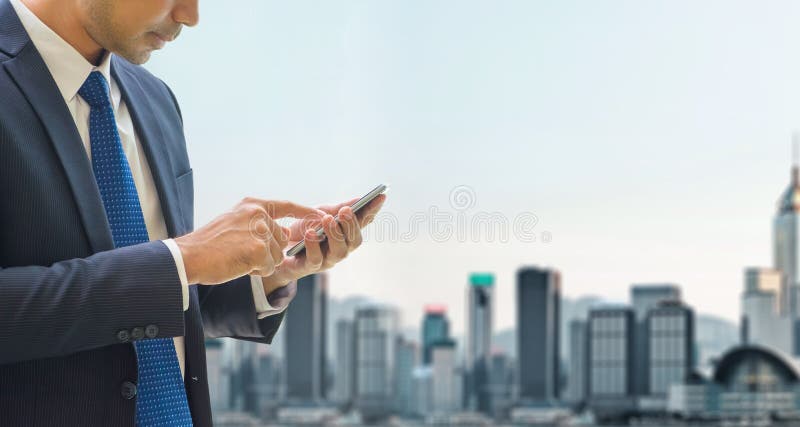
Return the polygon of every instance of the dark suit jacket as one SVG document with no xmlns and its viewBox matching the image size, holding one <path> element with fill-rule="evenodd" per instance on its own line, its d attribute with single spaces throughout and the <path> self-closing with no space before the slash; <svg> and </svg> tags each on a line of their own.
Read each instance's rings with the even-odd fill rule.
<svg viewBox="0 0 800 427">
<path fill-rule="evenodd" d="M 233 337 L 269 344 L 283 319 L 283 314 L 257 320 L 249 278 L 245 276 L 220 286 L 190 286 L 190 308 L 183 312 L 181 286 L 174 261 L 166 245 L 157 241 L 116 249 L 92 170 L 73 120 L 49 72 L 8 1 L 0 0 L 0 426 L 134 426 L 136 399 L 129 386 L 137 380 L 137 360 L 131 340 L 146 330 L 146 336 L 164 337 L 185 336 L 186 354 L 185 384 L 195 426 L 212 426 L 203 337 Z M 114 56 L 111 69 L 130 112 L 153 174 L 170 237 L 179 236 L 193 230 L 193 182 L 178 105 L 168 86 L 142 68 Z"/>
</svg>

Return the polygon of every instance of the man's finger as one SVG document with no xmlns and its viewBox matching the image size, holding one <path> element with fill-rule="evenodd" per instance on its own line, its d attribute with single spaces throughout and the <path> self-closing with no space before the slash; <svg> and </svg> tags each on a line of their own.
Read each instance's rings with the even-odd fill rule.
<svg viewBox="0 0 800 427">
<path fill-rule="evenodd" d="M 270 226 L 272 234 L 273 239 L 277 244 L 279 248 L 283 248 L 288 244 L 289 236 L 283 229 L 285 228 L 276 223 L 277 222 L 272 221 Z"/>
<path fill-rule="evenodd" d="M 359 226 L 362 228 L 372 222 L 375 216 L 381 208 L 384 203 L 386 199 L 386 194 L 380 194 L 357 212 L 356 215 L 358 219 Z"/>
<path fill-rule="evenodd" d="M 325 215 L 325 212 L 315 208 L 305 206 L 289 201 L 275 201 L 259 200 L 262 205 L 269 215 L 274 219 L 278 218 L 291 217 L 301 219 L 313 219 L 320 218 Z"/>
<path fill-rule="evenodd" d="M 316 231 L 312 229 L 305 232 L 305 244 L 306 246 L 304 255 L 306 258 L 306 265 L 311 272 L 316 272 L 322 266 L 323 260 L 323 256 L 321 246 L 321 237 L 317 236 Z"/>
<path fill-rule="evenodd" d="M 339 219 L 339 223 L 343 232 L 349 251 L 356 249 L 361 244 L 361 233 L 357 219 L 350 207 L 345 206 L 340 210 L 338 215 Z"/>
<path fill-rule="evenodd" d="M 269 245 L 269 250 L 272 261 L 274 266 L 280 264 L 283 259 L 283 253 L 282 248 L 276 240 L 271 239 Z"/>
<path fill-rule="evenodd" d="M 338 222 L 328 215 L 323 222 L 323 226 L 327 239 L 327 243 L 328 247 L 327 254 L 325 261 L 328 265 L 332 265 L 345 257 L 348 252 L 346 241 L 343 233 Z"/>
<path fill-rule="evenodd" d="M 341 208 L 345 206 L 350 206 L 360 199 L 358 198 L 354 198 L 350 200 L 336 205 L 332 205 L 320 206 L 318 209 L 323 211 L 331 215 L 336 215 Z"/>
<path fill-rule="evenodd" d="M 290 240 L 294 241 L 298 241 L 303 239 L 303 235 L 308 228 L 317 228 L 321 225 L 321 221 L 322 217 L 318 218 L 309 219 L 301 220 L 297 220 L 292 223 L 289 228 L 289 232 Z"/>
</svg>

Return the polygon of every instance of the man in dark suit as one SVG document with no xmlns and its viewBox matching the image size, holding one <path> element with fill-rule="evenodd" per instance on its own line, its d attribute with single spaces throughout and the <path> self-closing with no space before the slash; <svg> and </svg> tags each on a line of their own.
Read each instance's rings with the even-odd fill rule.
<svg viewBox="0 0 800 427">
<path fill-rule="evenodd" d="M 361 230 L 383 204 L 383 196 L 355 215 L 346 203 L 313 209 L 288 202 L 248 197 L 200 229 L 194 231 L 192 170 L 187 155 L 180 109 L 169 87 L 137 65 L 198 20 L 197 0 L 0 0 L 0 425 L 121 426 L 212 425 L 203 337 L 231 337 L 269 344 L 279 326 L 300 277 L 330 268 L 361 244 Z M 284 259 L 283 248 L 305 238 L 306 253 Z M 286 229 L 274 221 L 287 215 L 302 218 Z M 328 237 L 323 243 L 312 230 L 321 224 Z"/>
</svg>

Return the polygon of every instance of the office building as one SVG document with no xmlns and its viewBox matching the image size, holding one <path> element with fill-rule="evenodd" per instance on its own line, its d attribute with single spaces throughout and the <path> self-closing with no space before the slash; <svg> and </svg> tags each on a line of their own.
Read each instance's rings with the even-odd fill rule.
<svg viewBox="0 0 800 427">
<path fill-rule="evenodd" d="M 781 313 L 781 304 L 782 298 L 781 294 L 783 284 L 781 271 L 775 269 L 751 267 L 745 269 L 744 276 L 744 283 L 745 293 L 750 292 L 757 292 L 768 293 L 774 295 L 774 304 L 772 308 L 773 313 Z"/>
<path fill-rule="evenodd" d="M 744 291 L 742 295 L 742 311 L 741 332 L 742 342 L 746 344 L 760 345 L 776 349 L 788 354 L 792 354 L 792 329 L 793 321 L 792 317 L 782 311 L 782 298 L 783 280 L 780 271 L 766 268 L 746 268 L 744 275 Z"/>
<path fill-rule="evenodd" d="M 682 301 L 681 289 L 678 285 L 657 283 L 651 284 L 635 284 L 631 286 L 631 303 L 635 313 L 636 321 L 644 320 L 649 310 L 657 306 L 660 302 L 667 301 Z"/>
<path fill-rule="evenodd" d="M 588 379 L 587 375 L 588 367 L 588 331 L 587 322 L 582 320 L 574 320 L 569 323 L 569 332 L 570 348 L 569 361 L 570 367 L 568 380 L 566 400 L 572 404 L 580 404 L 585 402 L 587 390 L 586 390 Z"/>
<path fill-rule="evenodd" d="M 291 402 L 300 403 L 308 403 L 319 402 L 326 398 L 326 334 L 327 329 L 326 316 L 328 292 L 327 287 L 327 275 L 323 273 L 304 277 L 298 280 L 296 294 L 291 304 L 287 309 L 284 321 L 285 335 L 286 340 L 285 345 L 286 398 Z"/>
<path fill-rule="evenodd" d="M 428 365 L 416 366 L 412 372 L 412 381 L 414 392 L 414 400 L 413 398 L 414 408 L 413 412 L 416 416 L 424 418 L 430 415 L 433 410 L 433 369 Z"/>
<path fill-rule="evenodd" d="M 649 311 L 647 321 L 649 381 L 649 387 L 648 394 L 666 398 L 670 387 L 675 384 L 682 384 L 687 382 L 695 367 L 694 354 L 694 341 L 695 331 L 694 313 L 692 309 L 682 303 L 674 301 L 661 302 L 656 308 Z"/>
<path fill-rule="evenodd" d="M 681 301 L 681 291 L 679 286 L 672 284 L 662 284 L 636 284 L 631 287 L 631 301 L 635 315 L 635 329 L 633 342 L 635 351 L 634 370 L 634 394 L 641 396 L 649 394 L 649 389 L 648 342 L 646 320 L 648 312 L 664 301 Z"/>
<path fill-rule="evenodd" d="M 423 346 L 422 364 L 431 364 L 431 353 L 433 344 L 437 342 L 449 339 L 449 321 L 446 316 L 446 306 L 437 304 L 431 304 L 425 307 L 425 313 L 422 328 L 422 338 L 421 342 Z"/>
<path fill-rule="evenodd" d="M 382 419 L 394 411 L 393 402 L 395 398 L 395 360 L 396 352 L 395 348 L 400 319 L 396 310 L 390 307 L 371 306 L 358 309 L 355 316 L 356 340 L 356 357 L 355 406 L 361 413 L 365 420 L 375 421 Z"/>
<path fill-rule="evenodd" d="M 461 409 L 461 398 L 459 391 L 457 373 L 455 342 L 451 340 L 441 340 L 432 345 L 431 358 L 432 381 L 433 393 L 432 412 L 440 414 L 445 413 L 452 413 Z"/>
<path fill-rule="evenodd" d="M 417 344 L 398 335 L 396 341 L 395 373 L 396 389 L 395 409 L 399 414 L 408 415 L 413 413 L 415 407 L 414 396 L 413 371 L 415 367 L 419 365 L 419 350 Z"/>
<path fill-rule="evenodd" d="M 255 387 L 255 372 L 257 344 L 249 341 L 229 339 L 223 339 L 222 351 L 223 369 L 227 373 L 230 393 L 228 394 L 229 400 L 227 406 L 229 411 L 246 412 L 256 412 L 254 391 Z"/>
<path fill-rule="evenodd" d="M 255 381 L 254 382 L 255 389 L 253 406 L 257 409 L 252 414 L 258 417 L 268 417 L 273 415 L 280 404 L 281 390 L 281 374 L 284 368 L 283 364 L 280 360 L 272 351 L 271 347 L 264 345 L 256 345 Z"/>
<path fill-rule="evenodd" d="M 506 353 L 496 351 L 491 355 L 489 384 L 490 388 L 492 408 L 490 415 L 493 419 L 500 420 L 508 419 L 509 411 L 512 405 L 512 393 L 514 385 L 514 380 L 512 362 Z"/>
<path fill-rule="evenodd" d="M 467 292 L 467 328 L 465 361 L 468 372 L 468 376 L 465 393 L 465 405 L 468 410 L 486 413 L 491 412 L 490 397 L 488 386 L 488 365 L 491 352 L 492 325 L 494 296 L 494 275 L 484 273 L 475 273 L 470 276 Z"/>
<path fill-rule="evenodd" d="M 223 353 L 224 340 L 217 338 L 207 338 L 205 341 L 207 369 L 207 378 L 211 402 L 211 407 L 213 412 L 222 412 L 230 409 L 230 371 L 225 364 Z"/>
<path fill-rule="evenodd" d="M 560 302 L 561 284 L 560 273 L 554 270 L 535 268 L 522 268 L 517 273 L 517 328 L 518 338 L 517 342 L 519 383 L 519 396 L 521 403 L 537 403 L 554 402 L 559 399 L 560 367 Z"/>
<path fill-rule="evenodd" d="M 336 324 L 335 366 L 334 387 L 333 400 L 338 404 L 346 408 L 352 403 L 355 385 L 355 330 L 353 321 L 345 319 L 340 319 Z"/>
<path fill-rule="evenodd" d="M 589 314 L 588 325 L 589 340 L 588 403 L 595 413 L 601 419 L 630 411 L 635 408 L 634 389 L 634 347 L 633 342 L 635 319 L 635 312 L 630 307 L 604 307 L 592 309 Z"/>
<path fill-rule="evenodd" d="M 778 202 L 777 210 L 773 224 L 773 252 L 775 269 L 781 272 L 782 278 L 780 300 L 784 313 L 788 314 L 794 319 L 800 317 L 800 280 L 798 276 L 800 265 L 800 252 L 798 252 L 800 241 L 800 182 L 798 182 L 798 166 L 796 162 L 792 167 L 790 184 L 782 194 Z"/>
</svg>

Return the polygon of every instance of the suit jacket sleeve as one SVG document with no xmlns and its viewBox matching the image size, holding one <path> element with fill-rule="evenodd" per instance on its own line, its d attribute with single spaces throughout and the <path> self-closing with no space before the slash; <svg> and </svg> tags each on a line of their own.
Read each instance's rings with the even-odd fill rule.
<svg viewBox="0 0 800 427">
<path fill-rule="evenodd" d="M 97 253 L 88 257 L 57 262 L 49 266 L 27 266 L 0 268 L 0 364 L 62 356 L 89 349 L 125 342 L 129 339 L 120 330 L 130 331 L 134 327 L 158 326 L 157 337 L 171 337 L 184 335 L 184 321 L 181 285 L 175 263 L 166 245 L 159 240 Z"/>
<path fill-rule="evenodd" d="M 243 276 L 227 283 L 214 286 L 199 286 L 198 290 L 204 330 L 207 337 L 228 337 L 269 344 L 277 331 L 285 315 L 285 311 L 259 320 L 254 303 L 250 276 Z"/>
<path fill-rule="evenodd" d="M 207 337 L 212 338 L 228 337 L 268 344 L 272 342 L 272 338 L 280 327 L 285 311 L 273 316 L 267 316 L 259 321 L 249 276 L 243 276 L 224 284 L 213 286 L 205 286 L 199 285 L 197 291 L 200 298 L 200 308 L 203 318 L 203 329 Z M 170 96 L 183 126 L 183 117 L 177 98 L 168 85 L 163 84 Z"/>
<path fill-rule="evenodd" d="M 285 315 L 285 311 L 259 320 L 254 303 L 250 277 L 246 275 L 224 284 L 212 286 L 198 285 L 198 293 L 203 322 L 204 333 L 208 337 L 228 337 L 270 344 Z M 183 127 L 183 119 L 178 101 L 169 86 L 162 82 L 169 94 L 179 118 Z"/>
</svg>

